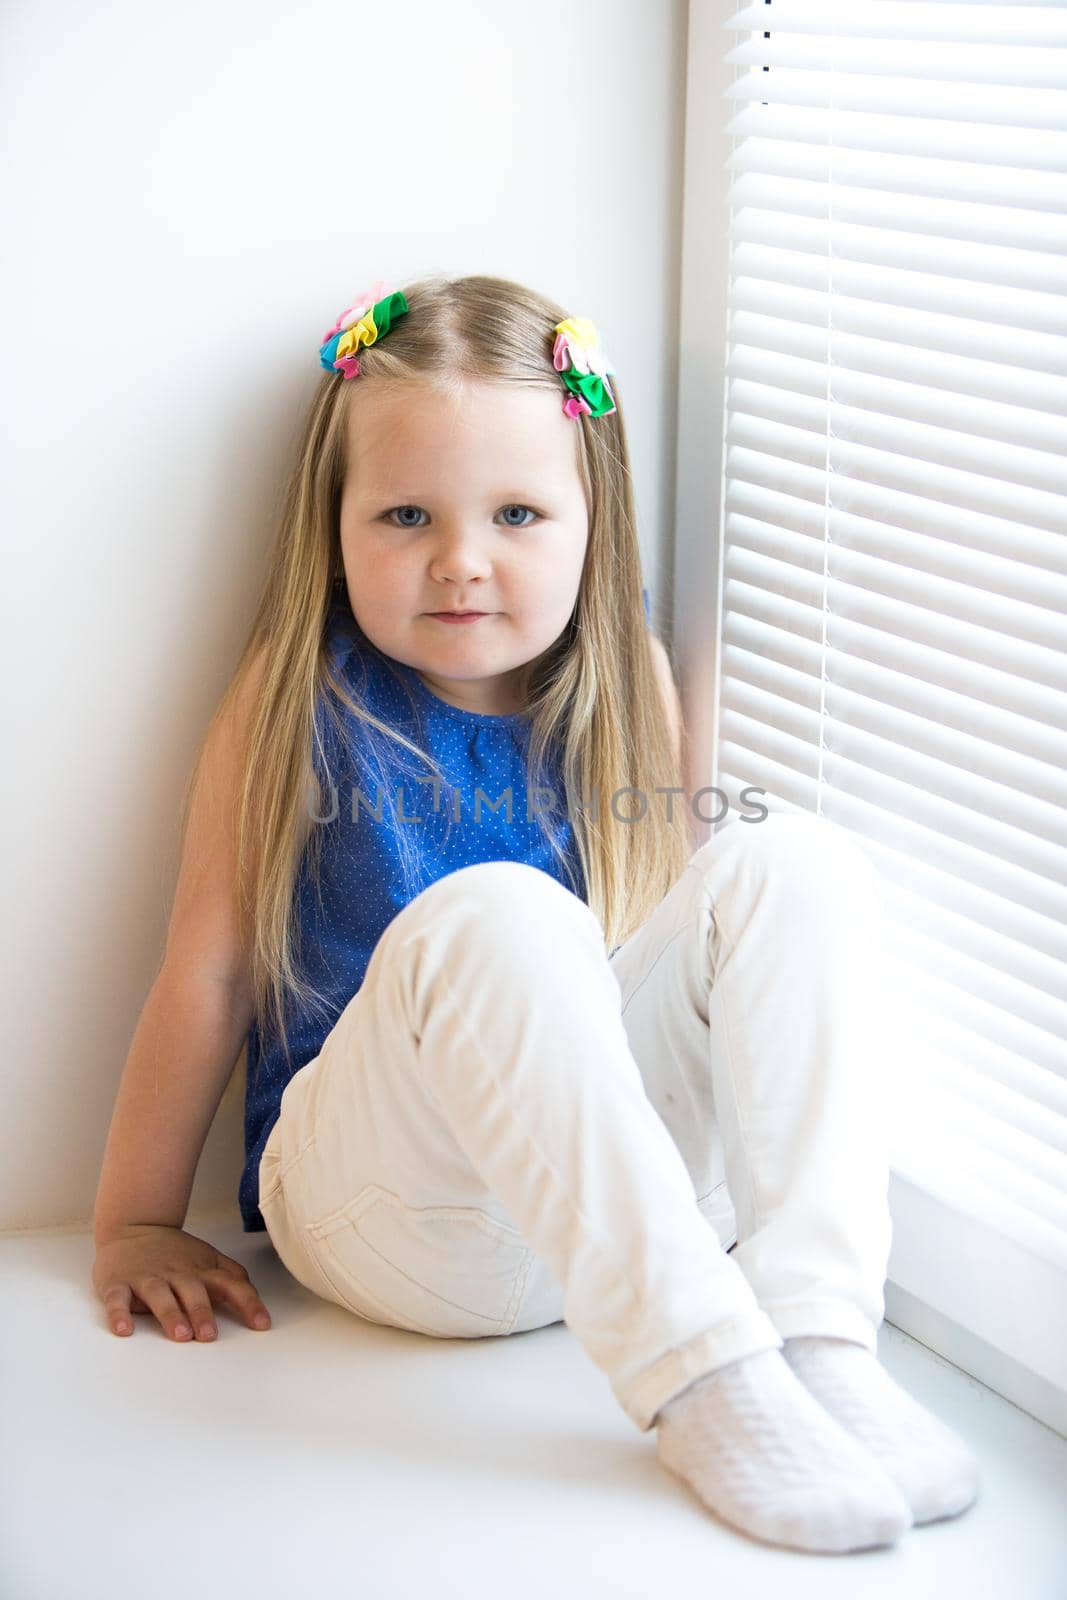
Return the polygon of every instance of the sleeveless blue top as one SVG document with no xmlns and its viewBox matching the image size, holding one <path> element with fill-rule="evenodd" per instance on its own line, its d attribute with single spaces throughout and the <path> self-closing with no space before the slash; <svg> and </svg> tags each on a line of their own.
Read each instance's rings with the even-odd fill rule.
<svg viewBox="0 0 1067 1600">
<path fill-rule="evenodd" d="M 248 1033 L 244 1131 L 246 1159 L 238 1190 L 244 1232 L 266 1230 L 258 1204 L 258 1171 L 263 1148 L 279 1114 L 282 1092 L 296 1071 L 317 1057 L 330 1029 L 361 984 L 374 948 L 389 922 L 424 886 L 466 865 L 489 860 L 518 860 L 549 873 L 584 900 L 586 891 L 563 793 L 558 756 L 541 779 L 527 774 L 529 719 L 523 712 L 495 716 L 456 708 L 430 692 L 414 669 L 379 652 L 358 629 L 345 598 L 335 601 L 326 626 L 327 655 L 344 685 L 368 711 L 434 757 L 442 775 L 439 779 L 426 763 L 337 704 L 342 731 L 316 707 L 321 749 L 315 753 L 315 770 L 323 791 L 322 812 L 314 821 L 321 840 L 318 893 L 310 873 L 306 848 L 296 885 L 299 921 L 298 968 L 326 1003 L 326 1015 L 288 1003 L 286 1014 L 290 1056 L 288 1064 L 280 1036 L 252 1025 Z M 565 863 L 559 862 L 542 830 L 543 820 L 564 850 Z"/>
</svg>

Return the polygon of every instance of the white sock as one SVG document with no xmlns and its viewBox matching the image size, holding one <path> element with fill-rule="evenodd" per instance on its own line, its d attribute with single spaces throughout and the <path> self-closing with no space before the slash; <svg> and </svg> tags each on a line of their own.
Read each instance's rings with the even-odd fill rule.
<svg viewBox="0 0 1067 1600">
<path fill-rule="evenodd" d="M 873 1459 L 829 1416 L 794 1375 L 777 1349 L 751 1355 L 702 1377 L 665 1404 L 656 1417 L 658 1451 L 665 1466 L 694 1490 L 703 1503 L 723 1521 L 765 1542 L 805 1551 L 842 1552 L 890 1544 L 911 1525 L 911 1515 L 898 1490 Z"/>
<path fill-rule="evenodd" d="M 909 1504 L 915 1523 L 920 1524 L 959 1514 L 976 1499 L 979 1481 L 978 1464 L 967 1445 L 895 1383 L 871 1352 L 856 1342 L 830 1337 L 805 1336 L 785 1339 L 782 1352 L 791 1368 L 827 1412 L 865 1446 L 897 1485 Z"/>
</svg>

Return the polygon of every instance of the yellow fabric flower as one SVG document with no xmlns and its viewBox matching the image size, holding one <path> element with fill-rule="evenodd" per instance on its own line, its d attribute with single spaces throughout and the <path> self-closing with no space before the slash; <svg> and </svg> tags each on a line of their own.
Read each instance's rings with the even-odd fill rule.
<svg viewBox="0 0 1067 1600">
<path fill-rule="evenodd" d="M 369 310 L 359 320 L 344 332 L 338 342 L 335 354 L 336 359 L 356 354 L 361 345 L 368 347 L 374 344 L 378 337 L 378 330 L 373 318 L 373 311 Z"/>
</svg>

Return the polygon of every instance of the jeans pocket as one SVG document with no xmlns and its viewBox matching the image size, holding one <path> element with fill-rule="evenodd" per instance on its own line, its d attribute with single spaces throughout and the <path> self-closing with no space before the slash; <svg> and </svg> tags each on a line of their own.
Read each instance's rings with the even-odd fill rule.
<svg viewBox="0 0 1067 1600">
<path fill-rule="evenodd" d="M 268 1141 L 261 1155 L 258 1170 L 258 1202 L 260 1209 L 276 1195 L 281 1185 L 281 1177 L 279 1169 L 282 1157 L 279 1149 Z"/>
<path fill-rule="evenodd" d="M 346 1205 L 303 1230 L 308 1249 L 341 1304 L 368 1320 L 440 1337 L 478 1337 L 508 1333 L 515 1322 L 534 1255 L 520 1232 L 476 1207 L 438 1205 L 422 1207 L 409 1205 L 393 1192 L 377 1184 L 368 1184 Z"/>
</svg>

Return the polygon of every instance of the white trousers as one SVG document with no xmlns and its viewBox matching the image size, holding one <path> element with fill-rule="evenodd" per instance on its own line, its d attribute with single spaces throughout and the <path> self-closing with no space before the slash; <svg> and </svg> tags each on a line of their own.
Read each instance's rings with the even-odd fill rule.
<svg viewBox="0 0 1067 1600">
<path fill-rule="evenodd" d="M 797 1334 L 837 1335 L 876 1349 L 891 1236 L 886 1100 L 889 1020 L 883 981 L 884 900 L 875 867 L 843 828 L 814 816 L 774 813 L 758 822 L 735 818 L 700 848 L 647 922 L 609 958 L 596 914 L 546 872 L 504 860 L 461 868 L 424 889 L 385 928 L 359 988 L 313 1059 L 289 1081 L 260 1168 L 259 1203 L 273 1244 L 290 1273 L 311 1290 L 368 1320 L 440 1337 L 506 1336 L 564 1319 L 639 1429 L 650 1430 L 661 1407 L 696 1378 Z"/>
</svg>

